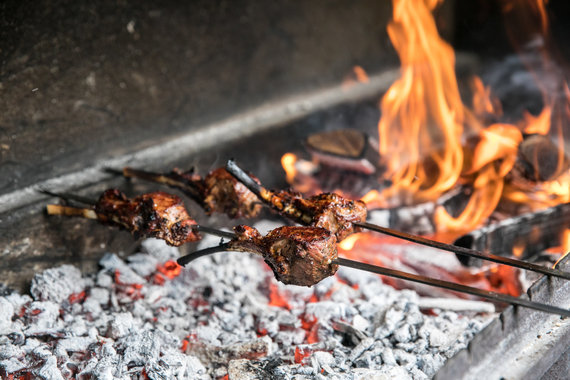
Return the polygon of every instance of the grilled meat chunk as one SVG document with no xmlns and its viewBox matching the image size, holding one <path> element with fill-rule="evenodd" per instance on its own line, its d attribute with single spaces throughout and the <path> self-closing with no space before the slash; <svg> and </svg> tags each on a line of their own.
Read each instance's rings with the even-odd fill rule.
<svg viewBox="0 0 570 380">
<path fill-rule="evenodd" d="M 234 161 L 229 160 L 225 169 L 254 193 L 264 202 L 279 213 L 302 225 L 326 228 L 334 234 L 339 242 L 349 235 L 360 230 L 352 224 L 358 222 L 365 222 L 367 215 L 367 209 L 365 203 L 359 200 L 350 200 L 334 193 L 325 193 L 306 198 L 297 192 L 289 191 L 275 191 L 269 190 L 262 186 L 257 178 L 253 178 L 239 167 Z"/>
<path fill-rule="evenodd" d="M 247 187 L 237 180 L 223 168 L 218 168 L 207 175 L 203 180 L 204 188 L 204 195 L 202 204 L 205 210 L 209 215 L 214 212 L 226 213 L 230 218 L 251 218 L 256 216 L 260 213 L 262 206 L 256 195 L 251 192 Z"/>
<path fill-rule="evenodd" d="M 200 235 L 193 228 L 197 223 L 190 217 L 181 199 L 177 196 L 162 192 L 155 192 L 142 195 L 132 199 L 128 199 L 125 194 L 115 189 L 111 189 L 104 192 L 95 206 L 95 212 L 99 220 L 107 223 L 120 225 L 138 237 L 142 236 L 163 239 L 171 246 L 179 246 L 185 243 L 200 240 Z"/>
<path fill-rule="evenodd" d="M 358 222 L 365 222 L 367 217 L 367 211 L 365 203 L 359 200 L 349 200 L 335 193 L 325 193 L 312 196 L 308 198 L 304 198 L 298 193 L 290 191 L 284 191 L 276 192 L 265 190 L 262 194 L 264 200 L 279 212 L 284 214 L 298 223 L 310 226 L 319 227 L 326 229 L 336 235 L 337 241 L 341 241 L 352 233 L 360 231 L 360 229 L 352 224 Z"/>
<path fill-rule="evenodd" d="M 251 218 L 257 216 L 261 210 L 261 204 L 259 204 L 257 197 L 245 186 L 228 173 L 224 168 L 219 168 L 210 172 L 204 179 L 192 171 L 184 172 L 176 169 L 166 174 L 148 172 L 127 167 L 122 170 L 125 177 L 134 177 L 165 184 L 171 187 L 179 189 L 192 198 L 204 208 L 205 212 L 209 215 L 215 212 L 223 213 L 227 214 L 230 218 Z"/>
<path fill-rule="evenodd" d="M 287 226 L 274 229 L 264 237 L 254 228 L 241 225 L 234 228 L 237 237 L 229 242 L 229 248 L 239 251 L 254 252 L 263 256 L 265 261 L 272 269 L 276 278 L 283 283 L 304 286 L 311 286 L 336 273 L 338 266 L 332 262 L 337 258 L 336 237 L 328 230 L 318 227 L 309 227 Z"/>
</svg>

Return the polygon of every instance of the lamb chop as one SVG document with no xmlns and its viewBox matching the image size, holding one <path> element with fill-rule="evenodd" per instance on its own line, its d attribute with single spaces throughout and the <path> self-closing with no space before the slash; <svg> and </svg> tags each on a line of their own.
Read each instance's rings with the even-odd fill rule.
<svg viewBox="0 0 570 380">
<path fill-rule="evenodd" d="M 179 259 L 178 264 L 183 265 L 202 255 L 224 250 L 256 253 L 261 255 L 273 271 L 276 278 L 283 283 L 304 286 L 311 286 L 332 275 L 337 271 L 338 266 L 332 262 L 337 259 L 336 236 L 327 230 L 319 227 L 286 226 L 277 228 L 269 232 L 266 236 L 262 236 L 255 228 L 243 225 L 234 227 L 235 234 L 229 242 L 216 247 L 199 252 L 199 256 L 189 255 Z M 228 236 L 223 231 L 220 236 Z M 211 233 L 216 231 L 210 230 Z"/>
<path fill-rule="evenodd" d="M 274 191 L 266 189 L 237 166 L 232 160 L 227 163 L 227 171 L 245 185 L 265 203 L 281 214 L 302 225 L 324 228 L 332 232 L 336 237 L 337 241 L 341 241 L 349 235 L 360 230 L 354 223 L 365 223 L 367 216 L 367 209 L 365 203 L 359 200 L 350 200 L 335 193 L 325 193 L 303 198 L 301 194 L 291 191 Z"/>
<path fill-rule="evenodd" d="M 251 218 L 257 216 L 261 210 L 262 206 L 256 196 L 247 187 L 237 180 L 223 168 L 219 168 L 210 172 L 205 178 L 202 178 L 191 170 L 186 173 L 176 169 L 168 173 L 156 173 L 125 167 L 123 170 L 123 176 L 131 178 L 139 178 L 151 181 L 165 184 L 171 187 L 180 189 L 202 206 L 207 214 L 210 215 L 215 212 L 223 213 L 227 214 L 230 218 Z"/>
<path fill-rule="evenodd" d="M 200 240 L 201 236 L 194 227 L 198 225 L 189 215 L 180 197 L 163 192 L 155 192 L 128 199 L 125 194 L 116 189 L 111 189 L 104 192 L 99 199 L 92 207 L 84 208 L 56 205 L 47 205 L 47 214 L 54 215 L 81 216 L 85 218 L 98 220 L 104 223 L 119 226 L 129 231 L 136 237 L 152 237 L 162 239 L 172 246 L 179 246 L 185 243 Z"/>
</svg>

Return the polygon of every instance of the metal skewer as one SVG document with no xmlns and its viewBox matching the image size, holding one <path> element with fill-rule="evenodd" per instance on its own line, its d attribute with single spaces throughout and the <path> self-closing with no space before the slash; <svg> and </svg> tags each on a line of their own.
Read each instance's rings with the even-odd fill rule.
<svg viewBox="0 0 570 380">
<path fill-rule="evenodd" d="M 378 274 L 437 287 L 478 296 L 487 299 L 494 301 L 521 306 L 567 317 L 570 317 L 570 310 L 564 309 L 558 307 L 540 303 L 504 294 L 480 289 L 460 284 L 409 273 L 374 265 L 351 260 L 343 258 L 339 258 L 332 262 L 342 266 L 345 266 Z"/>
<path fill-rule="evenodd" d="M 91 199 L 87 197 L 84 197 L 79 195 L 67 193 L 53 192 L 49 190 L 42 188 L 41 188 L 37 190 L 40 191 L 38 192 L 55 197 L 60 198 L 67 201 L 71 200 L 88 205 L 92 206 L 96 204 L 96 200 Z"/>
<path fill-rule="evenodd" d="M 355 226 L 382 233 L 419 244 L 447 251 L 466 256 L 474 257 L 485 260 L 522 269 L 562 278 L 568 280 L 570 279 L 570 273 L 565 271 L 550 268 L 515 259 L 503 257 L 449 244 L 439 242 L 418 236 L 402 232 L 368 223 L 354 223 Z M 260 185 L 256 182 L 232 160 L 228 160 L 226 170 L 247 187 L 262 200 L 288 217 L 292 217 L 297 220 L 302 220 L 304 224 L 310 225 L 313 218 L 309 215 L 302 214 L 300 210 L 296 210 L 281 203 L 279 205 L 273 204 L 270 200 L 274 193 Z"/>
<path fill-rule="evenodd" d="M 342 266 L 350 267 L 356 269 L 405 280 L 473 295 L 486 299 L 498 302 L 516 305 L 533 309 L 553 314 L 570 317 L 570 310 L 563 309 L 558 307 L 519 298 L 504 294 L 480 289 L 460 284 L 405 272 L 343 258 L 338 258 L 332 263 Z M 224 251 L 233 251 L 228 243 L 224 243 L 217 246 L 209 247 L 192 253 L 179 258 L 176 262 L 183 267 L 195 259 L 211 254 Z M 200 231 L 224 237 L 236 236 L 228 232 L 200 226 Z"/>
<path fill-rule="evenodd" d="M 405 240 L 434 248 L 451 252 L 462 255 L 479 258 L 485 260 L 494 262 L 540 273 L 554 276 L 570 280 L 570 273 L 563 271 L 550 268 L 519 260 L 509 258 L 486 253 L 467 248 L 444 243 L 418 236 L 368 223 L 354 223 L 354 225 L 363 228 L 388 235 Z"/>
</svg>

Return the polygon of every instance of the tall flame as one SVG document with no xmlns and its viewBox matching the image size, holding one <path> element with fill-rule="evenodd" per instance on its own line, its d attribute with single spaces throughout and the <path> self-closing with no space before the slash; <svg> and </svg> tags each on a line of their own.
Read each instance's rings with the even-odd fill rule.
<svg viewBox="0 0 570 380">
<path fill-rule="evenodd" d="M 517 124 L 491 123 L 503 117 L 501 103 L 477 76 L 472 82 L 473 102 L 470 108 L 462 103 L 454 69 L 455 58 L 453 50 L 439 35 L 432 12 L 443 0 L 393 0 L 393 17 L 386 30 L 401 61 L 401 76 L 389 89 L 380 102 L 381 117 L 378 123 L 380 167 L 384 168 L 382 186 L 390 186 L 373 190 L 361 198 L 369 208 L 375 208 L 437 200 L 445 192 L 456 186 L 463 186 L 470 189 L 471 195 L 465 207 L 457 214 L 450 215 L 444 207 L 438 205 L 434 217 L 438 231 L 463 231 L 476 228 L 492 214 L 501 200 L 525 205 L 522 209 L 535 210 L 570 201 L 570 161 L 564 151 L 565 140 L 562 130 L 570 128 L 570 90 L 565 82 L 556 76 L 560 73 L 550 56 L 548 48 L 548 21 L 546 9 L 547 0 L 503 0 L 507 31 L 518 50 L 525 53 L 521 57 L 533 75 L 542 94 L 544 107 L 538 115 L 525 114 Z M 299 162 L 286 155 L 282 160 L 290 182 L 301 192 L 301 184 L 315 186 L 300 179 L 296 172 Z M 527 58 L 540 56 L 538 72 L 535 59 Z"/>
<path fill-rule="evenodd" d="M 415 1 L 411 0 L 393 0 L 393 19 L 388 26 L 388 34 L 400 58 L 402 66 L 402 77 L 392 85 L 381 101 L 382 116 L 378 124 L 380 147 L 380 154 L 384 157 L 389 157 L 386 176 L 395 184 L 382 193 L 382 197 L 389 198 L 396 196 L 411 196 L 416 200 L 433 200 L 457 183 L 461 171 L 463 162 L 461 138 L 463 131 L 463 105 L 461 101 L 454 69 L 454 52 L 450 45 L 443 41 L 439 35 L 431 11 L 439 2 L 438 0 Z"/>
</svg>

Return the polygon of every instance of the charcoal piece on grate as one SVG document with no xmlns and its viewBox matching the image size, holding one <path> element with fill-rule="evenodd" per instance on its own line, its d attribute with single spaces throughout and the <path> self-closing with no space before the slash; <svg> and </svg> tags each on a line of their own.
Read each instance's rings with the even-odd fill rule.
<svg viewBox="0 0 570 380">
<path fill-rule="evenodd" d="M 343 170 L 362 173 L 368 175 L 373 174 L 379 171 L 378 164 L 380 160 L 377 142 L 363 132 L 352 129 L 341 129 L 339 130 L 329 131 L 317 133 L 309 136 L 305 142 L 307 149 L 314 159 L 321 164 Z"/>
<path fill-rule="evenodd" d="M 566 203 L 543 210 L 506 219 L 500 222 L 480 228 L 460 237 L 454 241 L 454 245 L 504 256 L 511 256 L 514 252 L 519 259 L 526 259 L 548 248 L 560 245 L 562 234 L 566 228 L 570 228 L 570 203 Z M 475 266 L 480 267 L 483 262 L 479 259 L 465 256 L 457 255 L 461 263 L 467 266 Z"/>
</svg>

